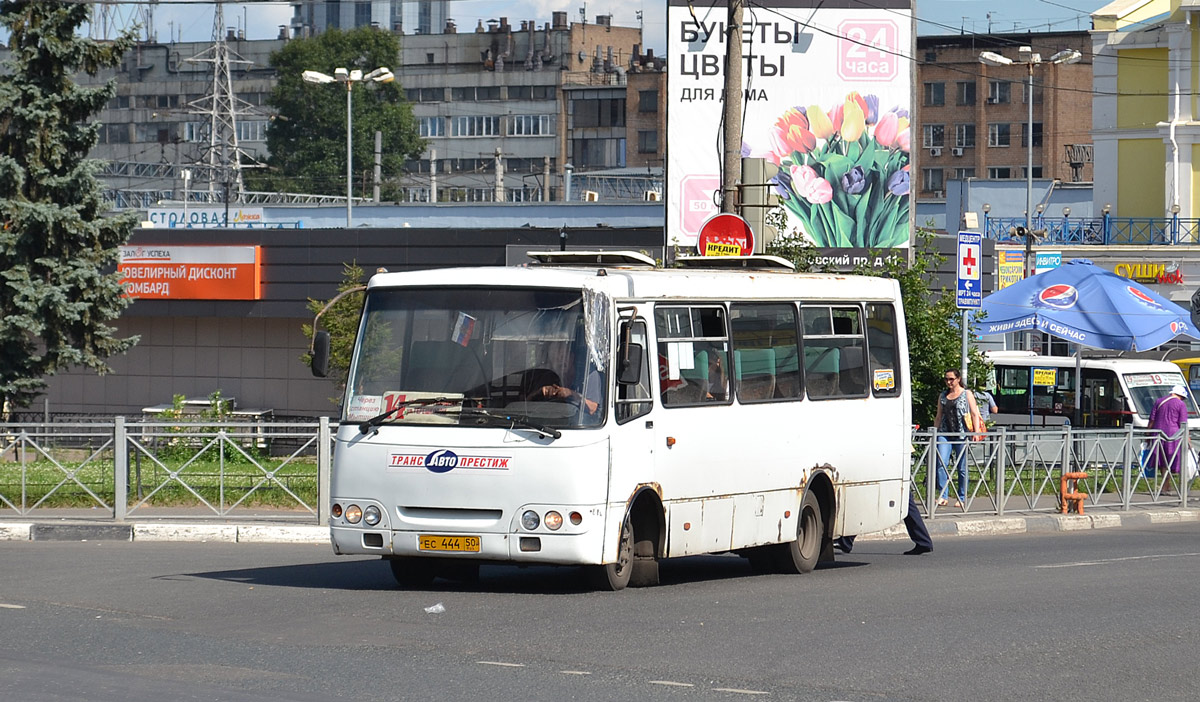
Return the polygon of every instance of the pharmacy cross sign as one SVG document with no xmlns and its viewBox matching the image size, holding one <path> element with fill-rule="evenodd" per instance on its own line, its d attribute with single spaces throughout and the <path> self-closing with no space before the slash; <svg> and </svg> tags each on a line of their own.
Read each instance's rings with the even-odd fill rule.
<svg viewBox="0 0 1200 702">
<path fill-rule="evenodd" d="M 957 255 L 957 290 L 956 297 L 957 307 L 961 309 L 979 309 L 982 301 L 981 278 L 981 234 L 972 232 L 960 232 L 958 236 Z"/>
</svg>

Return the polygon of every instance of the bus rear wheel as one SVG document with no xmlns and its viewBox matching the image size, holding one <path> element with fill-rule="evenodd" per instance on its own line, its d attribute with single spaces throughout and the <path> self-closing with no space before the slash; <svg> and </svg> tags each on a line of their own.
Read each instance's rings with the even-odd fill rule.
<svg viewBox="0 0 1200 702">
<path fill-rule="evenodd" d="M 776 564 L 779 572 L 789 574 L 799 574 L 811 572 L 815 567 L 821 554 L 824 537 L 824 524 L 818 499 L 810 492 L 806 492 L 800 506 L 796 540 L 776 547 Z"/>
</svg>

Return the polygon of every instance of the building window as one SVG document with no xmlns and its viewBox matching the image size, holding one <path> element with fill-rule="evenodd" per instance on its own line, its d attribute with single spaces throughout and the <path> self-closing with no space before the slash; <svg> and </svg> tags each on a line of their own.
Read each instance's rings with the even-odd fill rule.
<svg viewBox="0 0 1200 702">
<path fill-rule="evenodd" d="M 245 120 L 237 122 L 239 142 L 261 142 L 266 141 L 266 135 L 268 124 L 268 120 Z"/>
<path fill-rule="evenodd" d="M 581 138 L 571 140 L 571 152 L 568 156 L 576 167 L 626 167 L 626 140 L 622 138 Z"/>
<path fill-rule="evenodd" d="M 993 179 L 1007 179 L 1012 178 L 1012 169 L 1009 167 L 988 167 L 988 178 Z"/>
<path fill-rule="evenodd" d="M 340 0 L 328 0 L 326 3 L 326 27 L 332 29 L 339 29 L 341 26 L 341 5 Z"/>
<path fill-rule="evenodd" d="M 100 143 L 109 144 L 130 143 L 129 126 L 126 122 L 118 124 L 107 124 L 102 127 L 100 131 Z"/>
<path fill-rule="evenodd" d="M 1043 178 L 1043 167 L 1039 165 L 1037 166 L 1033 166 L 1031 170 L 1032 175 L 1029 177 L 1036 178 Z M 1023 166 L 1022 171 L 1022 177 L 1026 177 L 1024 176 L 1026 170 Z"/>
<path fill-rule="evenodd" d="M 434 53 L 426 53 L 426 64 L 435 64 L 435 57 Z"/>
<path fill-rule="evenodd" d="M 371 23 L 371 1 L 361 1 L 355 2 L 355 27 L 369 26 Z"/>
<path fill-rule="evenodd" d="M 554 120 L 552 115 L 511 115 L 508 119 L 507 136 L 552 136 L 554 132 Z"/>
<path fill-rule="evenodd" d="M 452 99 L 455 101 L 492 101 L 501 99 L 501 90 L 499 86 L 492 86 L 490 87 L 480 86 L 478 87 L 460 87 L 452 88 Z"/>
<path fill-rule="evenodd" d="M 1010 124 L 1006 123 L 992 123 L 988 125 L 988 147 L 1009 147 L 1011 143 Z"/>
<path fill-rule="evenodd" d="M 944 170 L 941 168 L 922 168 L 923 182 L 923 191 L 944 191 Z"/>
<path fill-rule="evenodd" d="M 957 105 L 976 105 L 976 83 L 973 81 L 959 81 L 957 84 Z"/>
<path fill-rule="evenodd" d="M 976 144 L 976 125 L 972 124 L 957 124 L 955 127 L 955 146 L 962 148 L 973 148 Z"/>
<path fill-rule="evenodd" d="M 658 153 L 658 132 L 655 130 L 638 130 L 638 153 L 645 154 L 654 154 Z"/>
<path fill-rule="evenodd" d="M 923 148 L 930 148 L 943 147 L 945 140 L 945 126 L 941 124 L 928 124 L 923 126 Z"/>
<path fill-rule="evenodd" d="M 659 92 L 656 88 L 655 90 L 639 90 L 639 112 L 644 113 L 654 113 L 658 112 L 658 100 Z"/>
<path fill-rule="evenodd" d="M 1040 104 L 1043 102 L 1044 92 L 1043 86 L 1035 83 L 1033 87 L 1033 96 L 1035 104 Z M 1028 83 L 1022 83 L 1022 99 L 1024 104 L 1028 104 L 1029 96 L 1029 87 Z"/>
<path fill-rule="evenodd" d="M 1043 146 L 1043 124 L 1039 122 L 1033 123 L 1032 140 L 1032 146 L 1037 147 Z M 1022 133 L 1021 146 L 1029 146 L 1029 123 L 1022 123 Z"/>
<path fill-rule="evenodd" d="M 625 98 L 595 98 L 593 99 L 577 99 L 571 101 L 573 116 L 572 128 L 591 127 L 620 127 L 625 126 Z"/>
<path fill-rule="evenodd" d="M 924 84 L 924 104 L 927 106 L 941 106 L 945 105 L 945 82 L 929 82 Z"/>
<path fill-rule="evenodd" d="M 990 80 L 989 83 L 989 93 L 988 102 L 991 104 L 1006 104 L 1011 102 L 1011 83 L 1007 81 Z"/>
<path fill-rule="evenodd" d="M 445 88 L 437 88 L 413 88 L 405 90 L 405 97 L 410 102 L 440 102 L 445 100 Z"/>
<path fill-rule="evenodd" d="M 440 117 L 435 116 L 433 117 L 422 117 L 418 118 L 419 137 L 445 137 L 444 124 L 444 120 Z"/>
<path fill-rule="evenodd" d="M 955 179 L 963 180 L 976 177 L 976 169 L 972 167 L 968 167 L 964 168 L 955 168 Z"/>
<path fill-rule="evenodd" d="M 456 116 L 451 119 L 451 137 L 470 137 L 493 136 L 499 135 L 499 116 L 475 115 L 471 116 Z"/>
</svg>

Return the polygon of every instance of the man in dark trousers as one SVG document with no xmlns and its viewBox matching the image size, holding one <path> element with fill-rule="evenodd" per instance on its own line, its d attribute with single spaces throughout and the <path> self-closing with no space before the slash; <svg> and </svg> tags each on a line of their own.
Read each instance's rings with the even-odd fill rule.
<svg viewBox="0 0 1200 702">
<path fill-rule="evenodd" d="M 904 522 L 908 534 L 914 543 L 914 548 L 904 552 L 904 555 L 920 555 L 931 552 L 933 548 L 932 540 L 913 496 L 914 491 L 910 490 L 908 509 Z M 834 548 L 845 553 L 851 553 L 853 546 L 855 535 L 841 537 L 834 540 Z"/>
</svg>

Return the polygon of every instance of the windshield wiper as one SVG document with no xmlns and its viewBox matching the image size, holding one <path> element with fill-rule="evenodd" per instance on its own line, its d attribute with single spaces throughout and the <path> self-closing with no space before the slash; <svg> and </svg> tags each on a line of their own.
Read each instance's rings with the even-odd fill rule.
<svg viewBox="0 0 1200 702">
<path fill-rule="evenodd" d="M 557 439 L 561 438 L 561 432 L 555 428 L 535 423 L 525 416 L 502 413 L 479 408 L 463 408 L 455 410 L 446 410 L 437 412 L 443 414 L 454 414 L 489 418 L 508 422 L 514 427 L 532 430 L 545 436 Z"/>
<path fill-rule="evenodd" d="M 411 406 L 419 406 L 447 402 L 459 402 L 462 398 L 438 397 L 433 398 L 427 398 L 410 400 L 399 403 L 394 407 L 361 423 L 359 427 L 361 434 L 367 434 L 384 422 L 389 417 L 399 411 Z"/>
</svg>

